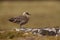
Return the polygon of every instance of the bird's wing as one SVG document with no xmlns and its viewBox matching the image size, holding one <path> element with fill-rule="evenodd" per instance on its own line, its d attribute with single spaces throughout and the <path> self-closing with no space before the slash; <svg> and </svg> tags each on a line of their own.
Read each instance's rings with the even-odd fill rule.
<svg viewBox="0 0 60 40">
<path fill-rule="evenodd" d="M 20 16 L 16 18 L 19 20 L 26 20 L 28 18 L 24 16 Z"/>
<path fill-rule="evenodd" d="M 18 23 L 23 22 L 27 22 L 28 20 L 28 18 L 24 16 L 18 16 L 20 17 L 16 17 L 16 22 Z"/>
</svg>

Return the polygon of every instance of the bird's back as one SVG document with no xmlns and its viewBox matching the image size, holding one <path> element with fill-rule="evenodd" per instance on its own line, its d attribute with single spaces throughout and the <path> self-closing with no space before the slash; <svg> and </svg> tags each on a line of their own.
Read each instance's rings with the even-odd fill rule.
<svg viewBox="0 0 60 40">
<path fill-rule="evenodd" d="M 20 16 L 15 18 L 15 23 L 22 24 L 20 25 L 27 23 L 29 19 L 30 18 L 28 18 L 25 16 Z"/>
</svg>

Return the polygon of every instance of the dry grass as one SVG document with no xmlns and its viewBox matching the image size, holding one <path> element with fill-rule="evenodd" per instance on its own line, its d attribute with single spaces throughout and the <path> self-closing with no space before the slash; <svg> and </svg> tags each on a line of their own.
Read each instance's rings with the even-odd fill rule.
<svg viewBox="0 0 60 40">
<path fill-rule="evenodd" d="M 46 36 L 34 35 L 30 33 L 26 34 L 24 32 L 20 31 L 21 32 L 11 31 L 5 31 L 4 33 L 0 33 L 0 39 L 2 40 L 6 40 L 4 39 L 9 40 L 60 40 L 60 36 L 56 36 L 58 37 L 54 36 Z"/>
<path fill-rule="evenodd" d="M 39 1 L 39 2 L 38 1 L 32 2 L 32 1 L 28 2 L 25 1 L 25 2 L 23 2 L 21 1 L 19 2 L 17 1 L 17 2 L 16 1 L 15 2 L 7 2 L 5 1 L 5 2 L 0 2 L 0 30 L 8 30 L 8 29 L 12 29 L 16 27 L 19 28 L 19 25 L 18 24 L 12 23 L 8 21 L 9 18 L 14 17 L 22 14 L 21 13 L 23 13 L 24 11 L 27 11 L 31 13 L 31 18 L 28 24 L 25 25 L 25 27 L 29 27 L 29 28 L 32 28 L 33 27 L 33 28 L 37 28 L 42 26 L 43 27 L 49 26 L 49 27 L 60 26 L 60 2 L 57 1 Z M 0 34 L 1 35 L 0 38 L 1 40 L 10 40 L 10 38 L 7 38 L 8 35 L 9 37 L 11 36 L 14 35 L 14 38 L 11 39 L 11 40 L 29 40 L 30 39 L 30 40 L 60 40 L 59 36 L 58 37 L 51 37 L 49 36 L 48 37 L 46 36 L 47 37 L 33 36 L 33 35 L 30 35 L 30 36 L 29 35 L 25 37 L 25 36 L 23 37 L 22 34 L 19 34 L 14 32 L 7 32 L 3 34 Z M 17 38 L 18 35 L 21 35 Z M 17 34 L 15 35 L 15 34 Z M 21 37 L 20 36 L 21 36 Z M 1 39 L 2 38 L 2 39 Z M 32 38 L 32 39 L 31 39 Z"/>
</svg>

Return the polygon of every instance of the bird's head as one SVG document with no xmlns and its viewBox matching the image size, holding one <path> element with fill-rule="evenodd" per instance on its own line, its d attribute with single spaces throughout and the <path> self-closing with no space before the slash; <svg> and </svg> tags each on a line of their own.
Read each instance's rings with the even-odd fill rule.
<svg viewBox="0 0 60 40">
<path fill-rule="evenodd" d="M 31 14 L 27 12 L 23 12 L 23 15 L 29 17 L 30 17 Z"/>
</svg>

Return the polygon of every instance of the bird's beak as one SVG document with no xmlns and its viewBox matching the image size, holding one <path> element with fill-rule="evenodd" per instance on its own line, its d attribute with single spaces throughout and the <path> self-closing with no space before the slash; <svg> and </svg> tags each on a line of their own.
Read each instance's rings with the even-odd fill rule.
<svg viewBox="0 0 60 40">
<path fill-rule="evenodd" d="M 29 15 L 31 15 L 30 13 Z"/>
</svg>

